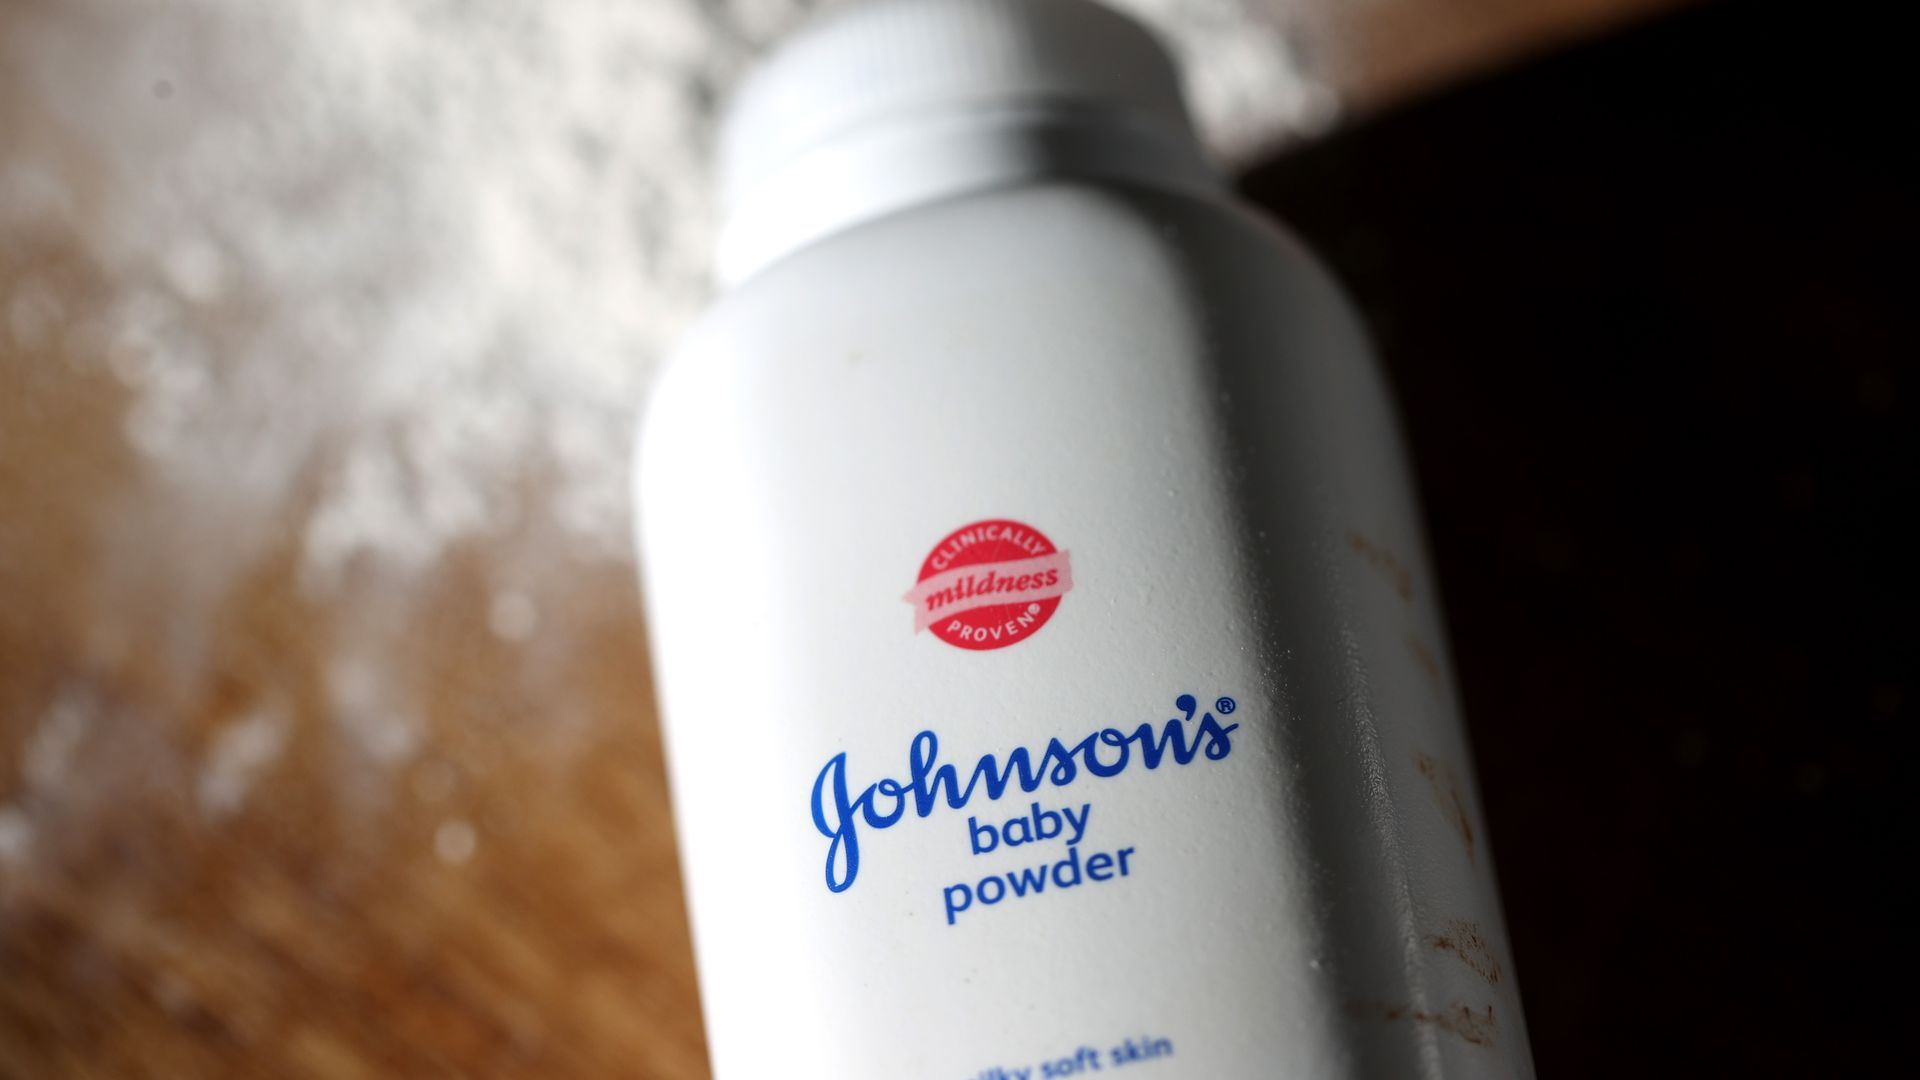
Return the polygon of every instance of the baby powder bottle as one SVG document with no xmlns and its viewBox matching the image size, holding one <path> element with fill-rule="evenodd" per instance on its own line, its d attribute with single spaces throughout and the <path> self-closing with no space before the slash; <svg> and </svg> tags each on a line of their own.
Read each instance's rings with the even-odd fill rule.
<svg viewBox="0 0 1920 1080">
<path fill-rule="evenodd" d="M 713 1064 L 720 1079 L 1019 1080 L 1097 1075 L 1238 1080 L 1531 1076 L 1529 1051 L 1404 450 L 1366 335 L 1333 280 L 1295 240 L 1236 201 L 1202 159 L 1168 58 L 1142 28 L 1089 0 L 885 0 L 845 10 L 777 53 L 740 94 L 723 137 L 722 294 L 673 359 L 651 398 L 638 451 L 637 498 L 643 579 Z"/>
</svg>

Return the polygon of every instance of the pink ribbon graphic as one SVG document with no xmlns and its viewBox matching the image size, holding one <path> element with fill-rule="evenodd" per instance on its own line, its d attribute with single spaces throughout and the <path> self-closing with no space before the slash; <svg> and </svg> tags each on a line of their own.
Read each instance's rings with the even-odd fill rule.
<svg viewBox="0 0 1920 1080">
<path fill-rule="evenodd" d="M 1033 603 L 1061 596 L 1072 588 L 1070 561 L 1067 551 L 1061 551 L 1026 559 L 970 564 L 935 574 L 921 581 L 902 598 L 915 607 L 915 633 L 925 630 L 938 619 L 989 606 Z M 1026 588 L 1013 588 L 1023 578 L 1030 579 Z M 1051 572 L 1058 574 L 1052 584 L 1043 584 Z"/>
</svg>

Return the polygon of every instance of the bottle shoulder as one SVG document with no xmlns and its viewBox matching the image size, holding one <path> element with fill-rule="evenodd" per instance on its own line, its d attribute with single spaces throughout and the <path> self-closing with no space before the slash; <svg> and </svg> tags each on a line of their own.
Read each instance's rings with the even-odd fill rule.
<svg viewBox="0 0 1920 1080">
<path fill-rule="evenodd" d="M 1170 259 L 1184 250 L 1203 246 L 1216 263 L 1257 271 L 1262 264 L 1307 258 L 1305 249 L 1280 226 L 1222 191 L 1217 198 L 1146 186 L 1062 180 L 978 191 L 882 218 L 831 236 L 769 266 L 720 298 L 712 312 L 713 320 L 726 320 L 734 308 L 749 308 L 794 292 L 815 296 L 820 288 L 842 279 L 882 279 L 894 287 L 944 290 L 957 280 L 998 269 L 1040 266 L 1079 270 L 1101 280 L 1104 270 Z"/>
<path fill-rule="evenodd" d="M 877 321 L 918 320 L 930 334 L 965 333 L 967 324 L 1013 314 L 1039 319 L 1050 306 L 1067 311 L 1105 302 L 1115 320 L 1129 320 L 1172 307 L 1204 320 L 1207 308 L 1253 303 L 1305 309 L 1345 308 L 1338 288 L 1311 252 L 1281 225 L 1228 197 L 1206 198 L 1149 188 L 1061 181 L 979 192 L 871 222 L 793 253 L 717 298 L 683 338 L 667 363 L 659 390 L 670 388 L 681 368 L 717 364 L 756 366 L 790 363 L 799 343 L 864 336 Z"/>
<path fill-rule="evenodd" d="M 1045 394 L 1063 410 L 1079 407 L 1066 372 L 1081 379 L 1148 381 L 1147 369 L 1170 369 L 1228 392 L 1265 396 L 1287 381 L 1279 368 L 1378 383 L 1363 330 L 1339 288 L 1308 250 L 1279 226 L 1226 199 L 1203 199 L 1151 189 L 1060 182 L 978 193 L 862 225 L 785 258 L 724 294 L 686 334 L 648 393 L 638 443 L 642 473 L 692 453 L 712 455 L 726 445 L 761 443 L 762 433 L 795 425 L 798 413 L 847 418 L 893 409 L 951 408 L 1008 393 Z"/>
</svg>

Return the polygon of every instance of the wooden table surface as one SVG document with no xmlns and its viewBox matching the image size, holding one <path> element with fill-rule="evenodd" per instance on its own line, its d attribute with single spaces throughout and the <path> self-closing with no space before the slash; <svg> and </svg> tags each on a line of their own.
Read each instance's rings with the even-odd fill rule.
<svg viewBox="0 0 1920 1080">
<path fill-rule="evenodd" d="M 694 1078 L 707 1072 L 633 567 L 620 557 L 573 550 L 542 508 L 540 475 L 501 478 L 514 526 L 465 541 L 400 580 L 369 572 L 318 591 L 303 579 L 299 516 L 322 465 L 295 473 L 290 509 L 266 520 L 222 520 L 223 505 L 186 506 L 127 444 L 133 393 L 85 335 L 45 334 L 40 307 L 78 324 L 134 286 L 52 230 L 0 232 L 0 1077 L 491 1076 Z M 1339 78 L 1348 99 L 1372 108 L 1660 0 L 1430 0 L 1342 8 L 1335 31 L 1353 45 Z M 0 137 L 47 122 L 19 111 L 0 68 Z M 219 563 L 226 531 L 246 534 L 239 563 Z M 169 515 L 205 515 L 194 531 L 152 527 Z"/>
</svg>

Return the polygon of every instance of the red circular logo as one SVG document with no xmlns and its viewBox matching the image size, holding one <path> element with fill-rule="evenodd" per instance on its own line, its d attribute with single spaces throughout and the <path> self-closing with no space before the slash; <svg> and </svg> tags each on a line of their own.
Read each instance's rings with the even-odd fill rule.
<svg viewBox="0 0 1920 1080">
<path fill-rule="evenodd" d="M 998 519 L 975 522 L 957 529 L 937 543 L 922 564 L 915 587 L 902 598 L 915 607 L 915 632 L 927 630 L 950 645 L 972 650 L 995 650 L 1027 639 L 1048 622 L 1072 586 L 1070 558 L 1037 529 L 1013 520 Z"/>
</svg>

